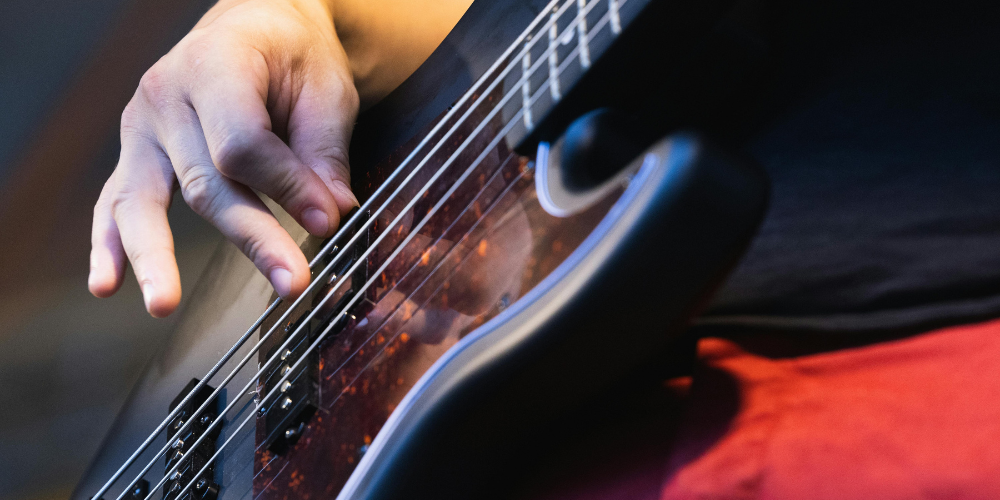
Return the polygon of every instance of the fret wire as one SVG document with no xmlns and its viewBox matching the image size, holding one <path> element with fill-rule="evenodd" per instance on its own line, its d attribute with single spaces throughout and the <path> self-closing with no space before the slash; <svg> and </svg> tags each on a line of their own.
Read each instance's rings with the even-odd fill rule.
<svg viewBox="0 0 1000 500">
<path fill-rule="evenodd" d="M 585 34 L 583 38 L 583 44 L 581 44 L 578 48 L 579 51 L 582 58 L 583 53 L 585 52 L 589 55 L 588 45 L 587 44 L 587 39 L 590 37 L 586 34 L 586 30 L 584 28 L 583 33 Z M 531 105 L 537 100 L 540 94 L 536 93 L 535 95 L 531 97 L 528 103 L 527 108 L 528 113 L 530 113 L 531 109 Z M 117 477 L 112 478 L 110 482 L 103 487 L 101 490 L 102 493 L 110 486 L 111 482 L 116 480 L 120 475 L 123 470 L 119 470 L 117 474 L 114 475 Z M 592 3 L 589 5 L 586 4 L 585 0 L 580 0 L 580 3 L 584 5 L 587 8 L 584 10 L 588 11 L 597 3 L 596 1 Z M 524 77 L 526 81 L 528 76 L 529 77 L 530 77 L 530 73 L 534 72 L 534 68 L 530 67 L 533 65 L 528 64 L 529 70 L 527 70 L 529 73 L 527 73 Z M 578 15 L 578 19 L 583 22 L 586 20 L 581 17 L 587 15 L 584 13 L 580 14 L 579 12 Z M 598 26 L 603 26 L 607 20 L 606 18 L 602 18 L 601 22 L 598 23 Z M 556 77 L 556 78 L 551 80 L 551 82 L 555 82 L 557 86 L 558 84 L 558 74 L 557 72 Z M 560 73 L 563 67 L 565 67 L 565 63 L 566 63 L 570 62 L 566 60 L 564 64 L 559 65 Z M 526 58 L 530 60 L 530 55 L 526 49 L 525 54 Z M 499 82 L 502 77 L 502 76 L 497 79 L 491 87 L 495 86 L 497 82 Z M 481 82 L 477 82 L 477 84 L 472 88 L 477 88 L 480 83 Z M 555 51 L 554 47 L 550 46 L 550 51 Z M 594 26 L 598 29 L 595 31 L 599 31 L 600 27 Z M 487 72 L 487 74 L 484 74 L 484 78 L 486 76 L 491 72 Z M 274 303 L 270 305 L 272 306 L 272 307 L 276 305 L 276 303 Z M 536 19 L 536 22 L 531 24 L 537 24 L 538 19 Z M 509 51 L 515 46 L 511 46 L 511 48 L 507 50 Z M 530 95 L 530 87 L 528 87 L 528 91 Z M 411 153 L 411 156 L 417 152 L 415 150 L 414 153 Z M 464 96 L 462 100 L 463 102 L 466 98 Z M 552 40 L 550 38 L 550 45 L 551 45 Z M 522 87 L 522 91 L 524 91 L 524 87 Z M 571 2 L 567 2 L 566 7 L 569 3 Z M 526 47 L 527 50 L 531 47 Z M 266 317 L 266 314 L 261 318 Z M 529 25 L 529 32 L 531 28 Z M 327 250 L 325 247 L 323 251 Z M 506 73 L 507 69 L 503 72 Z M 574 50 L 575 53 L 578 50 Z M 498 64 L 494 64 L 495 67 Z M 393 193 L 394 195 L 399 193 Z M 127 461 L 131 463 L 131 460 Z M 216 423 L 218 422 L 212 422 L 214 423 L 212 424 Z M 187 486 L 190 487 L 190 484 Z M 332 241 L 329 243 L 333 243 Z M 318 257 L 317 255 L 317 259 L 318 261 Z M 426 139 L 425 141 L 422 142 L 426 142 Z M 141 473 L 140 476 L 138 477 L 141 477 Z M 617 12 L 614 13 L 617 14 Z M 409 158 L 406 159 L 409 160 Z M 550 61 L 551 63 L 551 58 Z M 509 66 L 508 69 L 509 71 Z M 425 160 L 426 162 L 426 157 Z M 404 183 L 405 185 L 405 180 Z M 402 187 L 401 185 L 400 188 Z M 133 459 L 135 458 L 134 456 Z M 123 468 L 124 470 L 124 465 Z M 161 483 L 162 485 L 162 480 Z M 187 489 L 186 487 L 185 490 Z"/>
<path fill-rule="evenodd" d="M 531 54 L 529 49 L 522 59 L 522 75 L 523 83 L 521 87 L 523 119 L 525 127 L 529 129 L 533 128 L 533 123 L 530 102 L 530 80 Z"/>
<path fill-rule="evenodd" d="M 585 69 L 589 68 L 591 64 L 588 38 L 587 34 L 586 15 L 587 0 L 577 0 L 577 26 L 579 53 L 581 66 Z"/>
<path fill-rule="evenodd" d="M 558 46 L 557 13 L 552 12 L 549 31 L 549 45 L 551 49 L 548 57 L 549 69 L 550 90 L 553 101 L 558 101 L 561 97 L 561 93 L 558 70 Z"/>
<path fill-rule="evenodd" d="M 504 127 L 472 165 L 464 173 L 461 177 L 422 220 L 420 225 L 404 239 L 393 253 L 368 282 L 362 287 L 362 294 L 385 267 L 399 252 L 414 237 L 427 221 L 440 207 L 442 203 L 448 199 L 460 183 L 465 180 L 482 160 L 512 128 L 517 119 L 515 118 Z M 308 355 L 322 342 L 332 326 L 332 322 L 306 350 L 302 356 L 293 364 L 290 370 L 284 375 L 264 398 L 264 401 L 274 395 L 284 381 L 299 368 L 300 364 L 307 359 Z M 201 476 L 230 442 L 238 436 L 240 431 L 255 417 L 253 412 L 248 417 L 244 419 L 218 450 L 207 460 L 205 465 L 192 477 L 196 478 Z M 177 498 L 183 497 L 191 488 L 196 481 L 192 480 L 178 493 Z M 355 295 L 344 309 L 349 309 L 361 295 Z M 148 500 L 152 496 L 152 492 L 145 498 Z M 494 108 L 494 112 L 501 108 Z"/>
<path fill-rule="evenodd" d="M 620 34 L 621 30 L 621 22 L 620 18 L 618 0 L 608 0 L 608 10 L 610 19 L 611 29 L 612 33 L 616 35 Z"/>
<path fill-rule="evenodd" d="M 518 120 L 515 116 L 495 137 L 477 158 L 455 182 L 421 221 L 399 245 L 374 274 L 362 287 L 360 293 L 356 295 L 345 305 L 340 314 L 346 313 L 388 264 L 395 258 L 445 202 L 486 156 L 512 129 L 512 125 Z M 443 164 L 441 168 L 423 189 L 426 190 L 441 172 L 451 164 L 462 150 L 469 145 L 471 141 L 503 106 L 503 105 L 514 93 L 508 93 L 487 116 L 452 156 Z M 324 339 L 332 327 L 332 322 L 324 330 L 261 401 L 261 404 L 272 397 L 281 385 L 300 365 L 308 356 Z M 193 476 L 200 477 L 228 445 L 255 415 L 255 411 L 246 417 L 218 450 L 207 460 L 205 465 Z M 196 481 L 192 480 L 179 492 L 178 497 L 185 495 Z M 399 220 L 417 199 L 413 199 L 389 227 Z M 579 46 L 560 67 L 560 71 L 579 51 Z M 608 19 L 606 14 L 595 27 L 598 32 Z M 543 92 L 542 88 L 532 97 L 529 106 L 536 101 Z M 350 274 L 361 263 L 356 263 L 346 274 Z M 332 290 L 321 303 L 319 307 L 336 291 Z M 152 496 L 152 492 L 145 498 L 148 500 Z M 548 79 L 542 85 L 548 85 Z"/>
<path fill-rule="evenodd" d="M 349 302 L 345 305 L 342 311 L 350 309 L 387 266 L 424 226 L 429 219 L 454 192 L 457 188 L 472 172 L 485 157 L 511 129 L 517 118 L 513 118 L 502 130 L 463 174 L 442 197 L 414 229 L 399 245 L 374 274 L 362 287 L 359 293 L 353 296 Z M 261 401 L 261 405 L 277 393 L 281 385 L 291 374 L 295 373 L 311 352 L 323 341 L 335 322 L 330 322 L 316 339 L 277 382 Z M 206 461 L 204 466 L 192 477 L 197 478 L 202 475 L 218 456 L 239 433 L 255 416 L 256 412 L 251 412 L 240 424 L 213 455 Z M 505 98 L 480 125 L 477 129 L 449 159 L 445 165 L 452 163 L 461 151 L 470 144 L 470 140 L 476 136 L 489 121 L 502 107 L 502 103 L 511 97 L 514 93 L 509 93 Z M 391 227 L 400 220 L 418 199 L 419 194 L 401 211 L 399 216 L 387 227 Z M 178 493 L 177 498 L 182 498 L 190 489 L 196 481 L 192 480 Z M 443 165 L 432 180 L 424 187 L 425 191 L 447 167 Z M 350 275 L 364 260 L 363 256 L 345 275 Z M 336 289 L 334 289 L 324 298 L 319 307 L 323 305 Z M 150 500 L 154 491 L 150 491 L 145 500 Z M 175 470 L 185 458 L 181 458 L 174 467 Z M 153 490 L 162 486 L 162 480 Z M 387 232 L 382 234 L 380 238 L 388 234 Z M 193 447 L 188 453 L 194 452 Z"/>
<path fill-rule="evenodd" d="M 409 162 L 447 121 L 452 116 L 456 113 L 462 104 L 472 97 L 474 97 L 473 90 L 481 86 L 500 65 L 505 58 L 519 45 L 520 39 L 510 46 L 501 57 L 496 60 L 489 70 L 487 70 L 466 94 L 461 98 L 456 106 L 451 110 L 447 114 L 421 142 L 389 177 L 386 182 L 381 185 L 372 196 L 363 206 L 363 208 L 368 206 L 386 187 L 389 183 L 398 173 L 402 171 L 402 166 Z M 177 413 L 176 411 L 171 413 L 133 454 L 126 461 L 99 490 L 96 495 L 98 497 L 106 492 L 121 476 L 125 471 L 151 443 L 153 438 L 160 433 L 165 426 Z M 241 346 L 249 338 L 249 334 L 255 330 L 257 325 L 265 319 L 277 306 L 281 299 L 279 299 L 271 303 L 267 311 L 259 317 L 253 328 L 248 329 L 247 333 L 231 348 L 231 352 L 218 363 L 216 369 L 220 367 L 232 353 Z M 364 210 L 360 210 L 331 240 L 314 259 L 310 264 L 310 268 L 321 258 L 322 254 L 329 252 L 335 242 L 342 234 L 345 228 L 352 226 Z M 427 160 L 426 157 L 417 168 L 405 179 L 401 183 L 394 193 L 388 198 L 391 199 L 395 197 L 406 183 L 410 180 Z M 518 38 L 523 40 L 526 36 L 530 37 L 530 33 L 543 17 L 538 15 Z M 124 490 L 119 499 L 142 477 L 152 464 L 152 461 Z M 490 88 L 494 87 L 510 69 L 509 65 L 494 81 Z M 213 370 L 200 382 L 199 386 L 204 386 L 215 371 Z M 549 5 L 553 8 L 558 8 L 558 0 L 552 0 Z M 560 11 L 565 11 L 571 3 L 571 0 L 564 3 Z M 457 128 L 459 123 L 456 123 L 445 137 L 450 136 Z M 289 309 L 284 316 L 272 327 L 272 331 L 284 318 L 289 313 L 292 308 Z M 153 459 L 154 463 L 163 454 L 165 450 L 161 450 Z M 465 120 L 471 111 L 471 109 L 459 119 L 460 123 Z M 212 398 L 223 388 L 220 387 L 213 391 Z M 471 107 L 475 108 L 482 100 L 485 94 Z M 183 400 L 186 402 L 193 396 L 194 391 Z M 443 138 L 434 149 L 435 151 L 444 140 Z M 199 413 L 204 409 L 204 405 L 195 412 Z M 369 219 L 364 226 L 367 227 L 371 222 Z M 310 284 L 310 290 L 318 280 Z M 257 346 L 252 350 L 256 350 L 262 342 L 258 342 Z M 178 405 L 177 411 L 179 411 L 181 405 Z M 339 255 L 333 259 L 335 260 L 340 256 Z M 433 154 L 433 150 L 432 152 L 427 155 Z"/>
<path fill-rule="evenodd" d="M 502 81 L 503 77 L 510 69 L 509 65 L 494 81 L 487 89 L 461 118 L 460 121 L 462 121 L 469 116 L 469 115 L 478 105 L 482 103 L 488 93 L 498 84 Z M 522 78 L 526 79 L 528 78 L 537 71 L 537 63 L 536 63 L 529 66 L 527 70 L 527 74 L 522 76 Z M 440 146 L 444 142 L 440 142 L 430 153 L 429 152 L 427 157 L 418 164 L 417 169 L 421 167 L 426 163 L 428 159 Z M 284 348 L 284 346 L 288 344 L 294 336 L 298 333 L 302 326 L 300 326 L 296 331 L 292 333 L 282 346 L 279 351 Z M 360 235 L 360 233 L 354 236 L 345 246 L 345 249 L 355 242 Z M 537 100 L 538 96 L 537 94 L 529 99 L 528 108 L 530 111 L 531 105 Z M 259 377 L 259 376 L 269 363 L 273 361 L 274 358 L 272 358 L 266 362 L 265 365 L 254 377 L 255 378 Z M 222 411 L 223 414 L 227 413 L 237 401 L 234 401 Z M 180 465 L 186 458 L 182 458 L 172 469 L 171 472 L 176 470 Z M 166 478 L 166 476 L 155 486 L 154 490 L 160 487 L 163 483 Z M 416 172 L 414 171 L 403 181 L 404 185 Z M 394 198 L 402 187 L 401 185 L 389 198 Z M 374 217 L 365 222 L 363 227 L 367 227 L 374 219 Z M 136 482 L 152 464 L 152 461 L 146 469 L 136 478 Z M 512 93 L 508 93 L 502 102 L 506 102 L 512 95 Z M 572 2 L 570 1 L 564 4 L 564 8 L 559 10 L 565 10 Z M 307 320 L 312 317 L 312 314 L 316 313 L 316 308 L 307 316 Z M 216 419 L 210 426 L 210 428 L 214 427 L 220 420 Z M 202 435 L 196 442 L 196 444 L 201 442 L 205 438 Z M 358 264 L 355 264 L 351 271 L 348 271 L 347 275 L 351 274 Z M 398 219 L 389 224 L 390 226 L 395 224 L 402 215 L 396 218 Z M 432 177 L 432 180 L 437 178 L 438 175 L 440 175 L 440 171 Z M 597 2 L 596 0 L 588 6 L 592 8 Z M 116 500 L 122 500 L 125 493 L 124 491 L 120 497 Z M 335 261 L 328 264 L 328 269 L 332 267 Z M 456 125 L 450 130 L 448 135 L 455 130 Z M 482 129 L 480 128 L 485 125 L 485 123 L 481 123 L 479 128 L 476 129 L 478 130 Z M 381 240 L 384 235 L 377 238 L 376 243 Z M 244 392 L 249 386 L 248 382 L 248 386 L 238 392 Z M 530 49 L 530 44 L 525 50 L 525 54 L 527 55 L 527 50 Z M 469 139 L 467 139 L 465 144 L 461 147 L 466 147 Z M 371 251 L 371 249 L 365 253 L 366 257 Z M 332 294 L 335 290 L 331 290 L 328 294 Z M 426 190 L 429 186 L 426 186 L 422 189 Z M 158 456 L 163 454 L 162 449 Z M 258 342 L 257 346 L 255 349 L 259 346 L 261 342 Z M 343 282 L 338 282 L 338 287 Z M 217 389 L 216 388 L 216 392 L 222 389 L 221 388 Z M 204 407 L 198 409 L 201 411 Z M 502 108 L 501 104 L 498 108 Z M 153 459 L 154 461 L 159 457 Z M 298 299 L 301 300 L 302 296 Z M 551 48 L 550 48 L 546 50 L 551 50 Z M 338 258 L 341 254 L 338 254 Z M 185 453 L 185 457 L 188 455 Z M 273 331 L 274 326 L 271 330 Z M 545 55 L 543 53 L 543 58 Z M 286 310 L 286 314 L 288 313 Z M 126 487 L 126 491 L 128 490 Z"/>
</svg>

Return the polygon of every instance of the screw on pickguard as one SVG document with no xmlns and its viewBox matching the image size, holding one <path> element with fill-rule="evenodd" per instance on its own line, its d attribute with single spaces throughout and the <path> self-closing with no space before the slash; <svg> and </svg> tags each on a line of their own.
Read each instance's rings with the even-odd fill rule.
<svg viewBox="0 0 1000 500">
<path fill-rule="evenodd" d="M 141 478 L 123 498 L 123 500 L 145 500 L 146 496 L 148 496 L 150 485 L 148 481 Z M 103 496 L 98 500 L 104 500 Z M 94 500 L 92 496 L 90 500 Z"/>
<path fill-rule="evenodd" d="M 319 405 L 319 349 L 306 353 L 307 358 L 293 372 L 292 368 L 322 332 L 329 329 L 326 339 L 334 338 L 354 317 L 341 308 L 355 296 L 357 288 L 368 280 L 367 265 L 363 263 L 350 273 L 351 268 L 361 260 L 369 242 L 368 230 L 347 247 L 336 246 L 316 264 L 315 269 L 325 269 L 334 259 L 338 259 L 329 274 L 323 277 L 322 284 L 314 294 L 309 309 L 301 312 L 281 328 L 273 346 L 264 359 L 277 358 L 277 362 L 261 375 L 258 394 L 268 394 L 278 385 L 277 397 L 271 399 L 258 409 L 257 418 L 262 421 L 266 436 L 264 446 L 275 454 L 283 454 L 298 441 Z M 348 242 L 371 215 L 357 219 L 344 243 Z M 281 346 L 293 335 L 288 345 Z M 316 313 L 305 323 L 314 309 Z M 353 212 L 343 219 L 350 220 Z M 287 379 L 281 380 L 288 373 Z"/>
<path fill-rule="evenodd" d="M 219 487 L 214 481 L 214 464 L 210 465 L 200 477 L 196 478 L 193 475 L 202 469 L 216 451 L 216 442 L 222 426 L 216 426 L 167 480 L 163 487 L 163 500 L 213 500 L 218 497 Z M 215 388 L 206 384 L 188 401 L 167 428 L 167 438 L 171 448 L 166 455 L 165 472 L 170 470 L 205 432 L 217 416 L 217 398 L 207 405 L 205 411 L 189 426 L 181 433 L 177 433 L 187 423 L 187 419 L 210 397 Z M 198 383 L 199 379 L 192 379 L 171 403 L 168 409 L 172 412 L 177 406 L 194 388 Z M 181 499 L 177 494 L 193 481 L 194 486 Z M 149 491 L 135 497 L 144 499 Z M 144 488 L 148 490 L 148 482 Z"/>
</svg>

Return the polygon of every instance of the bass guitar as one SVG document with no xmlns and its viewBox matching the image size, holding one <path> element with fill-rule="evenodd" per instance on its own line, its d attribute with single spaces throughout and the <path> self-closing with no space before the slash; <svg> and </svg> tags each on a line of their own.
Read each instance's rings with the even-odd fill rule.
<svg viewBox="0 0 1000 500">
<path fill-rule="evenodd" d="M 354 190 L 363 202 L 326 241 L 309 237 L 286 216 L 283 221 L 311 260 L 312 281 L 306 293 L 293 301 L 280 301 L 250 262 L 228 243 L 217 251 L 184 310 L 176 332 L 137 383 L 73 498 L 113 500 L 484 498 L 498 494 L 490 484 L 492 471 L 524 452 L 523 432 L 558 421 L 561 415 L 663 350 L 709 297 L 741 255 L 761 220 L 767 197 L 767 182 L 759 168 L 722 152 L 696 133 L 677 131 L 663 102 L 684 98 L 669 91 L 730 6 L 725 0 L 478 0 L 417 73 L 359 119 L 351 148 Z"/>
</svg>

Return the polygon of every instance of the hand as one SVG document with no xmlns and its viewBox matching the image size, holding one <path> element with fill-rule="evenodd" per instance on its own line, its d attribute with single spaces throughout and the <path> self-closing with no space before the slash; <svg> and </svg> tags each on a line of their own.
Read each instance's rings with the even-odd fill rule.
<svg viewBox="0 0 1000 500">
<path fill-rule="evenodd" d="M 179 187 L 186 202 L 244 252 L 284 298 L 296 296 L 309 284 L 310 274 L 307 261 L 288 233 L 281 227 L 253 190 L 259 191 L 279 204 L 313 235 L 328 236 L 336 230 L 341 216 L 358 204 L 349 187 L 348 146 L 359 102 L 346 55 L 335 32 L 330 8 L 319 0 L 223 0 L 206 14 L 197 26 L 143 76 L 138 89 L 122 115 L 120 160 L 95 206 L 89 288 L 98 298 L 113 295 L 123 282 L 126 258 L 132 264 L 150 314 L 162 318 L 176 309 L 182 293 L 166 212 L 173 193 Z"/>
</svg>

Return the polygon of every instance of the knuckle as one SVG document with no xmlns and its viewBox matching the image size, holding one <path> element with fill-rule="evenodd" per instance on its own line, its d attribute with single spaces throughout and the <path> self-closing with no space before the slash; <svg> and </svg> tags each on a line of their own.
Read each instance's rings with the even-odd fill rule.
<svg viewBox="0 0 1000 500">
<path fill-rule="evenodd" d="M 123 135 L 127 133 L 132 133 L 136 132 L 143 121 L 143 117 L 139 108 L 134 99 L 127 104 L 122 113 L 120 125 L 121 129 Z"/>
<path fill-rule="evenodd" d="M 210 218 L 220 192 L 220 190 L 209 174 L 196 170 L 191 172 L 180 182 L 182 195 L 185 201 L 194 212 L 206 218 Z"/>
<path fill-rule="evenodd" d="M 120 221 L 130 213 L 131 213 L 136 201 L 134 194 L 128 191 L 118 190 L 108 203 L 109 203 L 111 211 L 115 220 Z"/>
<path fill-rule="evenodd" d="M 327 161 L 334 171 L 332 173 L 334 177 L 345 181 L 349 179 L 349 156 L 348 149 L 335 140 L 325 141 L 317 150 L 317 155 L 321 158 Z"/>
<path fill-rule="evenodd" d="M 209 54 L 213 45 L 210 34 L 206 33 L 201 33 L 194 29 L 180 41 L 175 47 L 177 56 L 184 65 L 192 68 L 198 66 L 205 54 Z"/>
<path fill-rule="evenodd" d="M 131 214 L 152 206 L 165 208 L 169 206 L 171 194 L 169 191 L 163 192 L 157 187 L 148 182 L 141 182 L 136 179 L 125 178 L 119 180 L 107 196 L 101 195 L 94 209 L 105 208 L 110 210 L 114 219 L 120 221 Z"/>
<path fill-rule="evenodd" d="M 351 77 L 345 77 L 343 88 L 343 91 L 340 96 L 342 109 L 349 110 L 356 114 L 360 106 L 360 97 L 356 87 L 353 83 Z"/>
<path fill-rule="evenodd" d="M 283 41 L 290 46 L 300 46 L 312 40 L 314 28 L 310 18 L 291 5 L 283 5 L 273 12 L 274 16 L 268 19 L 268 34 L 271 39 Z"/>
<path fill-rule="evenodd" d="M 93 212 L 95 217 L 101 216 L 101 214 L 105 214 L 109 212 L 113 213 L 114 205 L 113 199 L 109 201 L 108 197 L 102 196 L 96 201 Z"/>
<path fill-rule="evenodd" d="M 152 243 L 148 241 L 143 241 L 132 244 L 127 250 L 128 258 L 131 263 L 137 278 L 141 283 L 149 281 L 148 273 L 157 266 L 158 263 L 162 261 L 163 256 L 172 254 L 172 249 L 161 244 Z"/>
<path fill-rule="evenodd" d="M 132 264 L 134 269 L 140 282 L 145 281 L 143 276 L 146 269 L 145 263 L 148 261 L 151 250 L 147 245 L 135 245 L 127 251 L 129 260 Z"/>
<path fill-rule="evenodd" d="M 217 57 L 229 57 L 225 50 L 226 45 L 223 38 L 217 32 L 207 32 L 199 33 L 191 32 L 176 48 L 177 52 L 176 57 L 180 64 L 188 71 L 191 78 L 194 82 L 203 82 L 209 78 L 214 65 L 212 61 Z"/>
<path fill-rule="evenodd" d="M 151 139 L 149 129 L 150 124 L 148 118 L 144 113 L 140 105 L 134 99 L 127 104 L 122 113 L 120 125 L 120 139 L 122 144 L 125 144 L 136 141 L 142 141 L 149 142 Z"/>
<path fill-rule="evenodd" d="M 329 82 L 327 85 L 329 97 L 339 110 L 353 118 L 359 111 L 361 102 L 360 95 L 355 84 L 353 76 L 347 72 L 343 63 L 337 62 L 333 62 L 322 65 L 326 70 L 323 77 L 325 81 Z M 328 76 L 331 72 L 333 76 Z"/>
<path fill-rule="evenodd" d="M 223 135 L 222 139 L 216 142 L 210 151 L 214 162 L 219 170 L 228 177 L 237 177 L 241 170 L 254 161 L 258 154 L 262 138 L 259 133 L 237 130 L 231 130 Z"/>
<path fill-rule="evenodd" d="M 119 221 L 128 216 L 137 212 L 143 202 L 143 197 L 146 196 L 141 186 L 129 182 L 120 183 L 108 202 L 114 218 Z"/>
<path fill-rule="evenodd" d="M 268 269 L 270 259 L 266 251 L 265 239 L 257 235 L 248 235 L 240 244 L 241 251 L 260 269 Z"/>
<path fill-rule="evenodd" d="M 309 163 L 310 168 L 327 184 L 333 181 L 341 181 L 350 185 L 351 178 L 348 148 L 342 143 L 342 138 L 331 133 L 318 141 L 311 151 Z"/>
<path fill-rule="evenodd" d="M 173 79 L 162 63 L 156 63 L 147 71 L 140 80 L 138 93 L 155 109 L 164 110 L 170 106 L 173 99 Z"/>
<path fill-rule="evenodd" d="M 295 209 L 289 206 L 291 203 L 305 193 L 304 177 L 297 172 L 290 170 L 284 170 L 279 173 L 274 192 L 276 202 L 288 209 Z"/>
<path fill-rule="evenodd" d="M 111 211 L 114 191 L 113 186 L 113 175 L 105 182 L 105 187 L 95 203 L 94 208 L 95 216 L 103 213 L 107 213 Z"/>
</svg>

